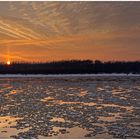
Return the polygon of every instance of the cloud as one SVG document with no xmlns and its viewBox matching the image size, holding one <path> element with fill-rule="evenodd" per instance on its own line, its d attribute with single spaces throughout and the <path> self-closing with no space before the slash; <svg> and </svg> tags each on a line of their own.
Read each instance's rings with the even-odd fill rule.
<svg viewBox="0 0 140 140">
<path fill-rule="evenodd" d="M 94 59 L 98 58 L 105 59 L 111 59 L 111 56 L 117 59 L 138 59 L 138 54 L 140 42 L 139 40 L 140 36 L 140 3 L 138 2 L 74 2 L 25 2 L 14 2 L 0 2 L 0 52 L 3 48 L 6 56 L 6 47 L 10 47 L 10 50 L 13 51 L 11 55 L 18 55 L 12 59 L 16 59 L 19 56 L 25 57 L 35 60 L 35 56 L 39 60 L 46 59 L 46 55 L 49 59 L 52 56 L 54 60 L 56 57 L 61 59 L 68 58 L 75 58 L 76 53 L 78 58 L 89 58 Z M 120 55 L 116 56 L 118 55 L 114 52 L 119 52 Z M 60 55 L 56 53 L 61 53 L 64 55 L 58 56 Z M 87 54 L 83 53 L 87 51 Z M 124 55 L 123 53 L 128 53 Z M 17 54 L 14 52 L 18 52 Z M 134 58 L 134 54 L 136 55 Z"/>
</svg>

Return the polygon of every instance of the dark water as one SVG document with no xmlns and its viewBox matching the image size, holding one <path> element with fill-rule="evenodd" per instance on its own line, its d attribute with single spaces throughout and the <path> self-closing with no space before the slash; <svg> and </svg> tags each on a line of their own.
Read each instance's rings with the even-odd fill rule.
<svg viewBox="0 0 140 140">
<path fill-rule="evenodd" d="M 61 77 L 53 78 L 49 77 L 43 78 L 1 78 L 0 81 L 0 138 L 103 138 L 140 138 L 140 77 L 135 77 L 111 76 L 107 77 L 105 76 L 97 77 L 91 76 L 93 77 Z"/>
</svg>

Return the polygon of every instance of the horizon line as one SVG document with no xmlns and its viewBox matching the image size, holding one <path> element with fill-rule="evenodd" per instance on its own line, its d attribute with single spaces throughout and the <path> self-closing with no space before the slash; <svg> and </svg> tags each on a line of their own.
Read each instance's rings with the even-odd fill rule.
<svg viewBox="0 0 140 140">
<path fill-rule="evenodd" d="M 46 63 L 57 62 L 72 61 L 93 61 L 91 62 L 99 61 L 103 63 L 106 62 L 140 62 L 140 60 L 105 60 L 105 61 L 98 59 L 93 60 L 91 59 L 66 59 L 62 60 L 58 60 L 44 61 L 10 61 L 11 64 L 21 64 L 19 63 L 23 64 L 21 63 L 35 64 L 41 64 Z M 6 61 L 1 61 L 0 64 L 5 64 L 8 62 Z"/>
</svg>

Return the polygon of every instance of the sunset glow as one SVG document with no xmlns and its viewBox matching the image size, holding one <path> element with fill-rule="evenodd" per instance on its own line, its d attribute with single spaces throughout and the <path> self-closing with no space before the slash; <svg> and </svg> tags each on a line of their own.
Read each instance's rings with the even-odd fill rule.
<svg viewBox="0 0 140 140">
<path fill-rule="evenodd" d="M 10 65 L 12 63 L 9 61 L 7 61 L 7 65 Z"/>
<path fill-rule="evenodd" d="M 140 75 L 140 1 L 90 1 L 86 0 L 82 1 L 28 1 L 6 1 L 0 1 L 0 139 L 79 139 L 135 139 L 140 138 Z"/>
<path fill-rule="evenodd" d="M 126 2 L 128 3 L 120 2 L 53 2 L 49 2 L 0 2 L 0 58 L 1 62 L 4 62 L 7 54 L 8 46 L 9 48 L 9 53 L 13 61 L 28 61 L 30 62 L 35 61 L 39 62 L 59 60 L 80 59 L 90 59 L 92 60 L 99 59 L 103 61 L 114 60 L 127 60 L 131 61 L 140 60 L 139 56 L 140 48 L 140 28 L 139 24 L 140 20 L 140 2 Z"/>
</svg>

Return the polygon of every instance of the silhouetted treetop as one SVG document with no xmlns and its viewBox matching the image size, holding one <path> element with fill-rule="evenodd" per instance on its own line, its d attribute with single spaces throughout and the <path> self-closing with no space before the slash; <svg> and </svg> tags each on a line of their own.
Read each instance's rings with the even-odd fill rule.
<svg viewBox="0 0 140 140">
<path fill-rule="evenodd" d="M 90 73 L 140 73 L 140 62 L 138 61 L 132 62 L 114 61 L 103 62 L 99 60 L 91 61 L 93 60 L 66 60 L 64 61 L 57 61 L 41 63 L 31 63 L 15 62 L 10 65 L 2 64 L 1 62 L 0 67 L 0 74 L 65 74 Z"/>
</svg>

